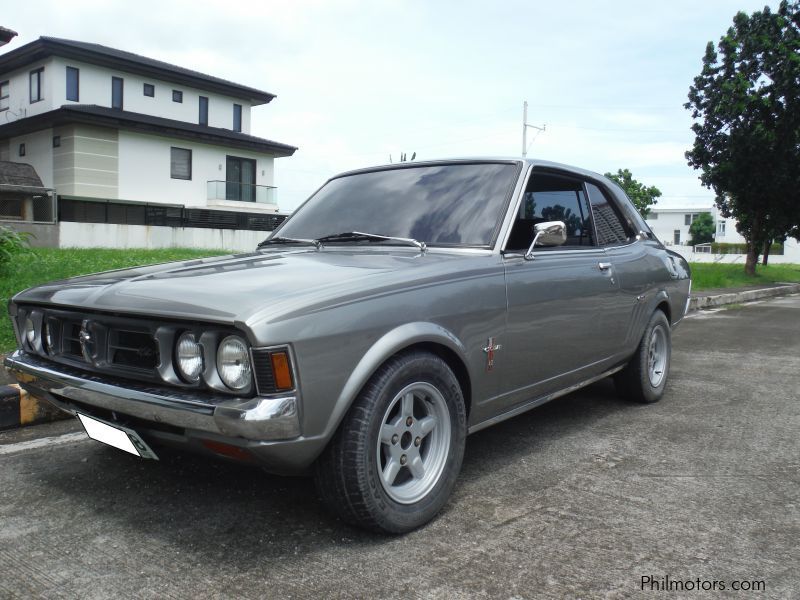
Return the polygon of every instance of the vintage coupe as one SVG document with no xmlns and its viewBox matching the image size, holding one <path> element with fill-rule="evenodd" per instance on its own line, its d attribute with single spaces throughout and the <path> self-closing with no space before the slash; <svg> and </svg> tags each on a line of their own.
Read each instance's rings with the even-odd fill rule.
<svg viewBox="0 0 800 600">
<path fill-rule="evenodd" d="M 684 317 L 690 293 L 690 271 L 685 259 L 663 247 L 619 187 L 596 173 L 539 160 L 483 159 L 399 164 L 348 172 L 330 179 L 252 253 L 106 272 L 43 285 L 15 295 L 9 307 L 20 348 L 4 361 L 26 390 L 79 417 L 89 436 L 150 459 L 161 443 L 260 464 L 276 473 L 313 473 L 323 500 L 346 521 L 375 530 L 403 533 L 427 522 L 441 509 L 454 487 L 468 435 L 612 374 L 621 394 L 638 402 L 656 402 L 663 395 L 670 365 L 671 329 Z"/>
</svg>

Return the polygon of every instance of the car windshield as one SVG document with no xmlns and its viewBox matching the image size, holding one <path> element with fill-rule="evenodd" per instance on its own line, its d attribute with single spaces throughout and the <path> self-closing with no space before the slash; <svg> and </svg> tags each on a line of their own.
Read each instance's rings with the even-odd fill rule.
<svg viewBox="0 0 800 600">
<path fill-rule="evenodd" d="M 461 163 L 456 164 L 422 165 L 351 174 L 331 180 L 303 205 L 275 234 L 280 237 L 313 240 L 344 232 L 366 232 L 380 236 L 407 238 L 435 246 L 490 246 L 519 171 L 516 163 Z M 342 240 L 352 242 L 364 241 L 356 236 Z"/>
</svg>

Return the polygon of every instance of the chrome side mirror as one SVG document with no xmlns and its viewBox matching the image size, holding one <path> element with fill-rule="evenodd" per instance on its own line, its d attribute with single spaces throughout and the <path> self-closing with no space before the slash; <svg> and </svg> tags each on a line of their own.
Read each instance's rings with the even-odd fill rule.
<svg viewBox="0 0 800 600">
<path fill-rule="evenodd" d="M 566 231 L 566 224 L 562 221 L 550 221 L 536 224 L 534 227 L 534 238 L 528 250 L 525 255 L 525 260 L 533 260 L 534 256 L 533 252 L 534 248 L 537 244 L 541 246 L 558 246 L 564 244 L 567 238 Z"/>
</svg>

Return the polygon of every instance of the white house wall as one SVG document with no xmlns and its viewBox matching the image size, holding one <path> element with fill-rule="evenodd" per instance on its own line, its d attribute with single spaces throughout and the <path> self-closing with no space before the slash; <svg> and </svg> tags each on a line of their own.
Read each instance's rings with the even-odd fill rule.
<svg viewBox="0 0 800 600">
<path fill-rule="evenodd" d="M 199 123 L 199 96 L 209 97 L 209 126 L 231 130 L 233 126 L 233 103 L 242 105 L 242 133 L 250 133 L 250 105 L 242 100 L 168 82 L 72 60 L 56 57 L 52 59 L 52 66 L 46 69 L 46 77 L 52 84 L 55 106 L 74 104 L 92 104 L 111 108 L 111 95 L 112 77 L 121 77 L 123 81 L 123 110 L 193 123 Z M 66 99 L 66 66 L 79 68 L 79 102 L 71 102 Z M 156 88 L 154 97 L 143 96 L 143 87 L 145 83 L 153 84 Z M 172 100 L 172 90 L 183 91 L 183 102 L 179 103 Z"/>
<path fill-rule="evenodd" d="M 119 130 L 119 199 L 170 204 L 181 204 L 187 207 L 207 207 L 207 182 L 215 180 L 225 181 L 226 176 L 226 155 L 256 159 L 256 185 L 272 186 L 274 179 L 274 158 L 257 153 L 156 136 Z M 172 179 L 170 172 L 171 147 L 183 148 L 192 150 L 192 180 Z M 277 204 L 253 206 L 253 203 L 238 202 L 234 205 L 240 210 L 269 208 L 272 212 L 277 212 Z"/>
<path fill-rule="evenodd" d="M 54 93 L 51 74 L 53 70 L 53 57 L 33 63 L 25 67 L 0 76 L 0 81 L 9 80 L 9 110 L 0 112 L 0 123 L 10 122 L 19 119 L 32 116 L 52 110 L 60 106 L 63 102 L 56 104 L 54 100 Z M 43 100 L 30 103 L 29 82 L 29 73 L 44 66 L 44 73 L 42 81 L 42 90 Z"/>
<path fill-rule="evenodd" d="M 9 156 L 8 160 L 32 165 L 42 181 L 44 187 L 53 188 L 53 150 L 52 145 L 53 129 L 45 129 L 9 139 Z M 25 144 L 25 156 L 19 156 L 19 149 L 21 144 Z"/>
</svg>

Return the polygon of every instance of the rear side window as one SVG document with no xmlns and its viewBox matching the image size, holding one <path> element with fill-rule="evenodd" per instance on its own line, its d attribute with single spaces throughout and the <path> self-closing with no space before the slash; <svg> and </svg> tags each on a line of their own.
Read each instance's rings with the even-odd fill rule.
<svg viewBox="0 0 800 600">
<path fill-rule="evenodd" d="M 591 247 L 595 245 L 591 227 L 590 210 L 583 187 L 583 182 L 579 180 L 555 175 L 534 173 L 523 197 L 518 214 L 506 246 L 507 250 L 527 250 L 534 239 L 534 226 L 539 223 L 550 221 L 564 221 L 567 231 L 567 240 L 563 246 Z M 547 248 L 536 248 L 543 250 Z"/>
<path fill-rule="evenodd" d="M 614 205 L 600 188 L 593 184 L 587 182 L 586 186 L 588 193 L 597 232 L 598 244 L 602 246 L 626 244 L 633 239 L 633 235 L 628 230 Z"/>
</svg>

